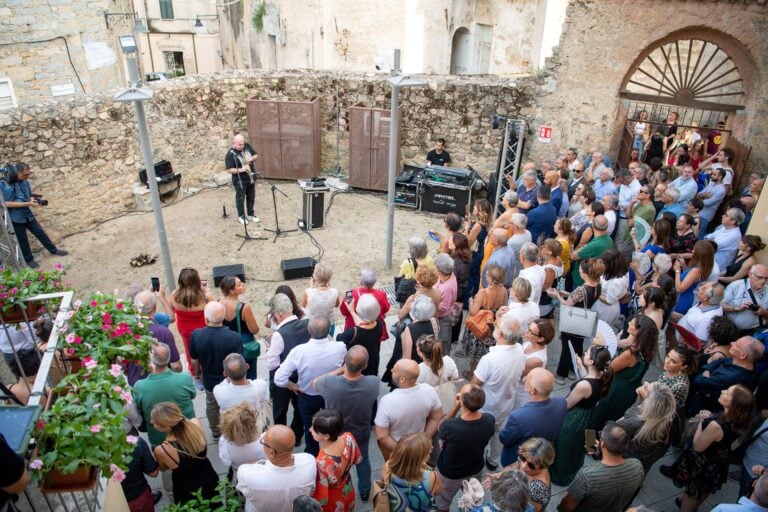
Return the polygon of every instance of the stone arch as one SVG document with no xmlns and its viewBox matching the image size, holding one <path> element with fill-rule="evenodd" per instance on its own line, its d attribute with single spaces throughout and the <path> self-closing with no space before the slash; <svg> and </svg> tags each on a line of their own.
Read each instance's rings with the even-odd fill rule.
<svg viewBox="0 0 768 512">
<path fill-rule="evenodd" d="M 620 95 L 624 98 L 646 99 L 642 93 L 633 92 L 633 79 L 643 74 L 643 66 L 654 61 L 653 54 L 665 53 L 669 52 L 670 59 L 665 63 L 675 69 L 671 69 L 672 79 L 668 82 L 672 87 L 658 86 L 665 94 L 656 95 L 666 103 L 699 108 L 720 107 L 724 110 L 736 111 L 748 105 L 757 92 L 758 70 L 754 60 L 745 46 L 734 37 L 718 30 L 707 27 L 688 27 L 673 32 L 655 41 L 642 50 L 629 68 L 622 81 Z M 725 92 L 724 96 L 716 97 L 716 91 L 711 90 L 713 85 L 701 81 L 701 77 L 696 75 L 709 65 L 719 74 L 723 75 L 721 91 Z M 691 84 L 674 83 L 676 75 L 687 76 L 692 80 L 698 79 L 698 87 L 708 93 L 706 98 L 687 87 Z M 680 46 L 691 42 L 696 42 L 697 48 L 706 48 L 704 57 L 697 61 L 690 50 L 692 46 L 681 50 Z M 710 102 L 710 97 L 716 100 Z"/>
<path fill-rule="evenodd" d="M 469 74 L 472 72 L 473 50 L 473 38 L 471 33 L 468 28 L 462 26 L 455 30 L 452 40 L 452 45 L 450 71 L 451 74 Z"/>
</svg>

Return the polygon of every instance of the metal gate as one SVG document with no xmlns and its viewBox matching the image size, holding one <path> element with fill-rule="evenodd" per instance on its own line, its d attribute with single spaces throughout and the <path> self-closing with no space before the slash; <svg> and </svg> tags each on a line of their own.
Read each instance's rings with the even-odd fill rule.
<svg viewBox="0 0 768 512">
<path fill-rule="evenodd" d="M 383 191 L 387 190 L 389 148 L 390 132 L 390 110 L 361 107 L 350 107 L 349 115 L 350 123 L 349 138 L 350 142 L 349 163 L 349 185 L 356 188 Z M 400 161 L 400 143 L 398 139 L 396 162 Z M 398 126 L 397 132 L 400 139 L 400 127 Z"/>
</svg>

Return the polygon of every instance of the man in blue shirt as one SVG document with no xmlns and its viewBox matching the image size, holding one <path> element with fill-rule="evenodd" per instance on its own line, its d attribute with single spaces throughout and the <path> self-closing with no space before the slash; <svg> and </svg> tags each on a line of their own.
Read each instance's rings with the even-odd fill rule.
<svg viewBox="0 0 768 512">
<path fill-rule="evenodd" d="M 678 201 L 681 193 L 676 189 L 672 188 L 668 188 L 662 197 L 663 207 L 658 214 L 656 218 L 657 220 L 661 218 L 664 212 L 670 212 L 674 214 L 677 219 L 685 210 Z"/>
<path fill-rule="evenodd" d="M 528 230 L 531 234 L 533 243 L 539 244 L 539 237 L 543 234 L 545 239 L 553 235 L 554 229 L 554 224 L 557 217 L 557 209 L 550 203 L 551 191 L 549 185 L 544 185 L 538 187 L 537 198 L 538 205 L 529 212 L 527 226 Z"/>
<path fill-rule="evenodd" d="M 693 177 L 694 171 L 692 164 L 684 164 L 682 171 L 682 175 L 674 180 L 669 186 L 676 189 L 679 191 L 678 203 L 682 206 L 683 212 L 687 208 L 688 202 L 695 197 L 698 191 L 698 186 L 696 181 Z"/>
<path fill-rule="evenodd" d="M 29 230 L 52 255 L 66 256 L 68 252 L 57 248 L 47 235 L 36 219 L 31 208 L 36 208 L 41 206 L 40 198 L 33 196 L 28 180 L 32 173 L 30 167 L 25 163 L 19 163 L 14 166 L 9 166 L 6 178 L 0 181 L 0 189 L 3 195 L 23 257 L 27 265 L 32 268 L 36 268 L 40 266 L 35 260 L 29 244 L 26 231 Z"/>
<path fill-rule="evenodd" d="M 768 511 L 768 473 L 764 473 L 755 484 L 754 490 L 750 498 L 742 495 L 737 504 L 721 504 L 712 509 L 712 512 L 755 512 Z"/>
</svg>

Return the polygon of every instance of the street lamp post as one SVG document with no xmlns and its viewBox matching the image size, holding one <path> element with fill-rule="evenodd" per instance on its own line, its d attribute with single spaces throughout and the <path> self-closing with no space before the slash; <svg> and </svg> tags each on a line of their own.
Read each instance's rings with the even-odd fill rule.
<svg viewBox="0 0 768 512">
<path fill-rule="evenodd" d="M 138 49 L 133 35 L 119 37 L 120 47 L 126 56 L 129 78 L 129 88 L 117 93 L 113 99 L 117 102 L 133 102 L 135 107 L 140 147 L 147 175 L 156 227 L 165 273 L 167 287 L 171 292 L 174 288 L 174 275 L 166 235 L 158 186 L 155 171 L 149 134 L 143 102 L 151 100 L 154 94 L 153 89 L 143 88 L 139 76 L 136 54 Z"/>
<path fill-rule="evenodd" d="M 399 89 L 405 87 L 426 86 L 426 82 L 405 76 L 401 76 L 399 67 L 400 59 L 400 50 L 396 49 L 394 53 L 394 66 L 392 72 L 392 77 L 387 80 L 391 86 L 391 107 L 390 122 L 388 168 L 387 228 L 386 248 L 385 261 L 385 268 L 389 271 L 392 267 L 394 219 L 395 193 L 395 187 L 398 147 L 399 103 Z"/>
</svg>

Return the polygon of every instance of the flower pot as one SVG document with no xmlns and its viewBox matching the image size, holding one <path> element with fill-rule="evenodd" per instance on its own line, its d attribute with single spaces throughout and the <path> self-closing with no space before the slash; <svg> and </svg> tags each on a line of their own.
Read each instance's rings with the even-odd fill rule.
<svg viewBox="0 0 768 512">
<path fill-rule="evenodd" d="M 40 487 L 41 491 L 45 493 L 57 493 L 66 492 L 85 491 L 91 489 L 95 486 L 98 476 L 98 468 L 90 465 L 81 465 L 74 473 L 68 474 L 64 474 L 55 469 L 51 470 L 48 474 L 46 481 Z"/>
<path fill-rule="evenodd" d="M 23 308 L 19 304 L 15 305 L 6 311 L 0 312 L 0 315 L 5 323 L 20 323 L 26 320 L 33 321 L 39 318 L 42 305 L 40 302 L 26 302 Z M 25 316 L 25 310 L 26 312 L 26 319 Z"/>
</svg>

